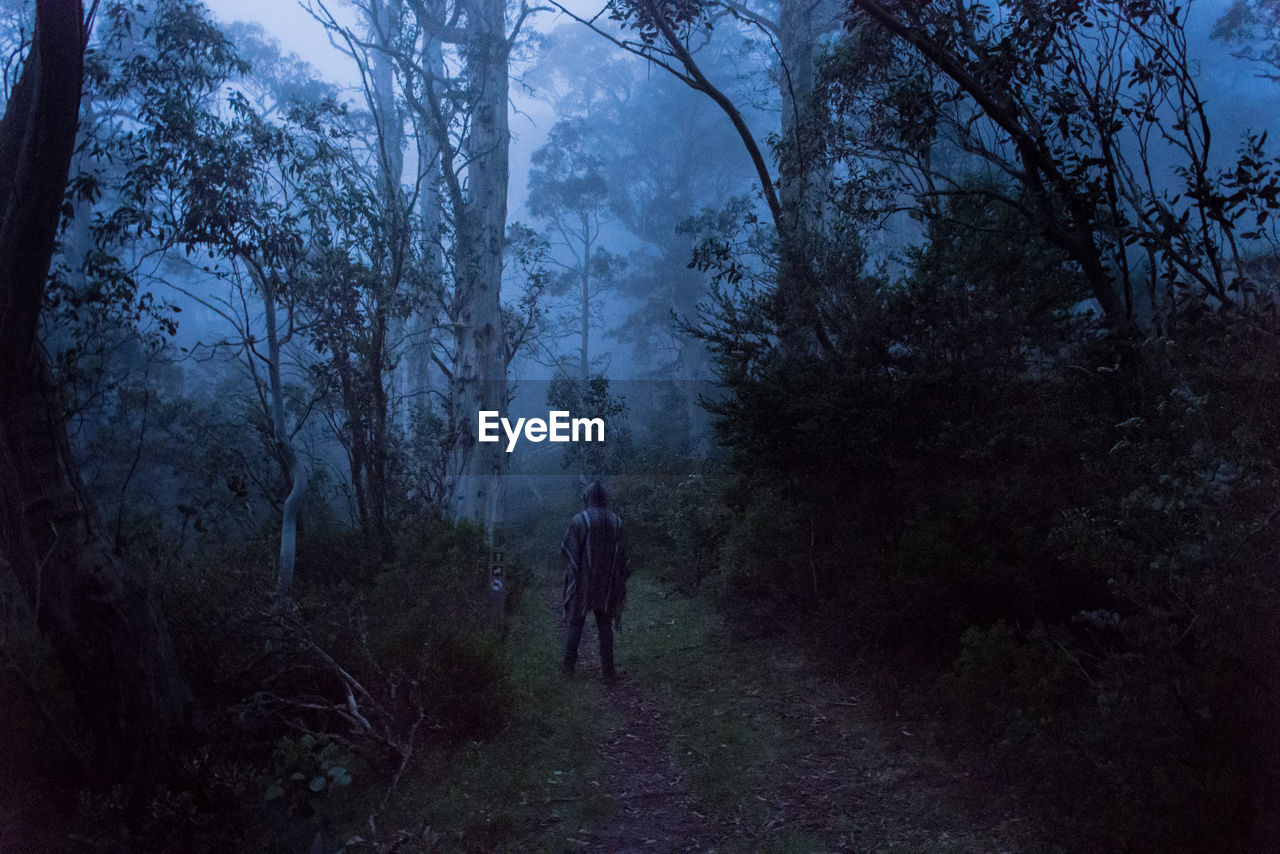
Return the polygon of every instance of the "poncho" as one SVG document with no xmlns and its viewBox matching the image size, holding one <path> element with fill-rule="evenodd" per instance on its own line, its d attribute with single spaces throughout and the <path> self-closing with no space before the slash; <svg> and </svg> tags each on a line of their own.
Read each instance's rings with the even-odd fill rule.
<svg viewBox="0 0 1280 854">
<path fill-rule="evenodd" d="M 587 508 L 573 517 L 561 547 L 561 552 L 565 559 L 564 609 L 567 617 L 583 617 L 591 611 L 602 611 L 613 617 L 620 615 L 625 604 L 626 582 L 629 572 L 627 551 L 623 535 L 621 518 L 608 509 L 603 489 L 597 481 L 589 487 L 585 496 Z"/>
</svg>

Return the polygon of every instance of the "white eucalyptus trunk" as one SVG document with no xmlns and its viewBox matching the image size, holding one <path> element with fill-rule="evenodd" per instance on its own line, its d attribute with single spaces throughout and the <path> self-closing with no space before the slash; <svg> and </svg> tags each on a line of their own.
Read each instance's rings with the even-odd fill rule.
<svg viewBox="0 0 1280 854">
<path fill-rule="evenodd" d="M 419 238 L 418 255 L 423 268 L 426 292 L 414 294 L 416 307 L 405 322 L 405 342 L 402 369 L 404 399 L 403 412 L 408 423 L 414 408 L 428 404 L 432 385 L 432 360 L 437 327 L 443 309 L 442 298 L 444 263 L 441 241 L 443 198 L 441 190 L 440 149 L 430 134 L 419 134 L 415 140 L 417 162 Z M 431 40 L 423 48 L 421 61 L 429 73 L 439 78 L 444 76 L 443 52 L 438 41 Z"/>
<path fill-rule="evenodd" d="M 278 322 L 277 294 L 269 278 L 256 272 L 257 268 L 251 267 L 255 272 L 253 276 L 263 299 L 268 351 L 268 399 L 276 448 L 284 473 L 290 484 L 290 490 L 285 499 L 282 510 L 279 557 L 276 580 L 276 597 L 280 603 L 291 599 L 296 564 L 298 519 L 309 476 L 308 470 L 296 451 L 286 419 L 284 393 L 281 372 L 282 350 Z"/>
<path fill-rule="evenodd" d="M 471 126 L 466 143 L 469 195 L 464 217 L 457 225 L 457 336 L 454 374 L 455 408 L 461 434 L 457 455 L 458 484 L 454 495 L 454 512 L 457 517 L 473 519 L 483 524 L 490 541 L 502 519 L 505 454 L 500 443 L 476 442 L 478 412 L 485 409 L 505 412 L 507 400 L 506 367 L 506 333 L 501 306 L 501 275 L 506 222 L 510 134 L 508 124 L 508 44 L 505 33 L 505 6 L 503 0 L 471 0 L 469 7 L 469 40 L 466 51 L 466 73 L 471 89 Z"/>
<path fill-rule="evenodd" d="M 369 7 L 369 41 L 378 47 L 371 52 L 371 87 L 366 96 L 374 118 L 376 133 L 376 155 L 381 214 L 392 256 L 381 260 L 390 267 L 385 273 L 396 276 L 392 283 L 398 287 L 411 251 L 409 213 L 402 189 L 405 164 L 405 144 L 404 113 L 397 99 L 396 66 L 392 53 L 404 13 L 404 0 L 371 0 Z M 410 376 L 406 366 L 409 358 L 403 358 L 387 373 L 389 410 L 387 414 L 389 430 L 406 429 L 410 422 Z M 397 318 L 389 320 L 387 338 L 390 347 L 396 348 L 411 335 L 412 318 Z"/>
</svg>

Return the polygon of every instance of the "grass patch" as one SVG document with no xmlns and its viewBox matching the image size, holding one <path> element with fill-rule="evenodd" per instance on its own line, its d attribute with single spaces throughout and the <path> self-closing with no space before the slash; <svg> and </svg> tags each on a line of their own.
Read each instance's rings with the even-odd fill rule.
<svg viewBox="0 0 1280 854">
<path fill-rule="evenodd" d="M 807 667 L 804 653 L 785 637 L 738 638 L 711 601 L 674 592 L 640 567 L 629 583 L 628 608 L 615 646 L 620 669 L 661 708 L 670 753 L 709 828 L 702 840 L 723 851 L 803 852 L 829 850 L 906 851 L 990 850 L 996 848 L 951 794 L 948 783 L 914 734 L 895 721 L 884 726 L 851 696 L 849 684 Z M 597 748 L 606 732 L 620 725 L 599 683 L 591 678 L 562 681 L 557 672 L 560 638 L 555 609 L 560 569 L 550 547 L 560 532 L 548 514 L 512 539 L 525 546 L 524 594 L 509 619 L 505 650 L 513 708 L 497 736 L 425 758 L 397 796 L 396 815 L 384 817 L 387 826 L 432 828 L 419 851 L 579 851 L 616 818 L 606 768 Z"/>
<path fill-rule="evenodd" d="M 963 807 L 958 807 L 927 750 L 900 726 L 882 726 L 850 696 L 850 685 L 808 666 L 804 653 L 786 638 L 748 639 L 736 638 L 712 602 L 674 593 L 655 580 L 634 576 L 629 594 L 628 631 L 619 647 L 621 666 L 664 704 L 670 719 L 670 753 L 687 778 L 700 807 L 731 830 L 722 851 L 806 852 L 839 849 L 880 851 L 917 850 L 939 851 L 981 850 L 989 844 Z"/>
<path fill-rule="evenodd" d="M 404 785 L 398 799 L 398 824 L 409 827 L 426 822 L 433 832 L 428 835 L 431 850 L 482 850 L 561 851 L 573 846 L 569 841 L 579 830 L 605 821 L 613 807 L 600 788 L 596 750 L 598 731 L 592 716 L 598 687 L 582 680 L 563 682 L 557 674 L 558 636 L 550 609 L 543 603 L 541 589 L 527 588 L 509 619 L 507 646 L 515 706 L 507 725 L 491 740 L 469 743 L 456 750 L 430 757 L 415 770 L 412 783 Z"/>
<path fill-rule="evenodd" d="M 622 666 L 662 701 L 670 717 L 672 754 L 690 781 L 692 791 L 703 807 L 724 818 L 755 826 L 765 826 L 771 817 L 770 795 L 780 770 L 796 754 L 792 734 L 779 718 L 775 704 L 780 695 L 763 688 L 777 681 L 772 662 L 735 647 L 717 610 L 706 601 L 670 593 L 658 582 L 640 575 L 630 580 L 626 632 L 619 640 L 619 655 Z"/>
</svg>

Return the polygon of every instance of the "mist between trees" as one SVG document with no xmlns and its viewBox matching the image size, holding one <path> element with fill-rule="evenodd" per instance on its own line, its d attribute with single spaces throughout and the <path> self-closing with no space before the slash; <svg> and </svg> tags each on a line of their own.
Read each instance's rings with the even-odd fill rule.
<svg viewBox="0 0 1280 854">
<path fill-rule="evenodd" d="M 558 571 L 544 565 L 586 479 L 605 478 L 644 568 L 667 591 L 801 650 L 919 722 L 938 752 L 961 757 L 1024 813 L 1030 850 L 1260 850 L 1280 837 L 1275 791 L 1279 686 L 1280 352 L 1277 337 L 1280 165 L 1270 133 L 1280 112 L 1280 5 L 1274 1 L 610 0 L 602 5 L 462 0 L 305 0 L 298 20 L 337 51 L 317 69 L 270 23 L 223 21 L 220 5 L 192 0 L 0 1 L 0 549 L 4 707 L 20 729 L 0 794 L 16 793 L 14 846 L 58 847 L 74 836 L 89 850 L 391 850 L 404 843 L 486 849 L 560 846 L 528 812 L 468 840 L 463 815 L 441 811 L 434 831 L 410 818 L 445 759 L 535 731 L 563 698 L 523 670 L 503 638 L 539 625 L 530 615 Z M 604 421 L 603 443 L 477 442 L 477 412 L 538 418 L 553 410 Z M 491 566 L 501 565 L 509 601 L 485 596 Z M 63 827 L 45 827 L 51 805 L 71 802 Z M 832 830 L 819 847 L 852 847 Z"/>
</svg>

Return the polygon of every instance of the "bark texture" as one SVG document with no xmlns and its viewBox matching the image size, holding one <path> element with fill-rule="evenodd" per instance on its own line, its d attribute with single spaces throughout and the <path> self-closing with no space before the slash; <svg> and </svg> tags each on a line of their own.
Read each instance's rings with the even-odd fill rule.
<svg viewBox="0 0 1280 854">
<path fill-rule="evenodd" d="M 506 411 L 506 332 L 501 308 L 500 293 L 507 206 L 507 185 L 509 173 L 508 80 L 509 43 L 505 32 L 505 5 L 503 0 L 472 0 L 468 7 L 469 21 L 465 71 L 470 89 L 471 127 L 466 142 L 469 196 L 458 223 L 456 241 L 458 255 L 457 342 L 454 373 L 455 412 L 461 420 L 457 457 L 458 482 L 454 495 L 456 517 L 475 519 L 483 524 L 490 539 L 502 520 L 504 456 L 500 443 L 477 443 L 477 413 L 482 410 Z"/>
<path fill-rule="evenodd" d="M 154 610 L 144 576 L 110 549 L 93 505 L 83 489 L 54 393 L 47 357 L 37 339 L 37 329 L 77 131 L 86 35 L 81 0 L 38 0 L 33 45 L 0 127 L 0 552 L 28 596 L 40 626 L 58 654 L 83 713 L 96 738 L 96 758 L 137 776 L 168 747 L 190 712 L 189 693 L 178 672 L 166 630 Z"/>
</svg>

